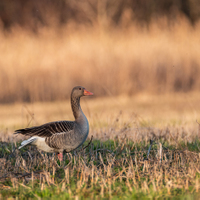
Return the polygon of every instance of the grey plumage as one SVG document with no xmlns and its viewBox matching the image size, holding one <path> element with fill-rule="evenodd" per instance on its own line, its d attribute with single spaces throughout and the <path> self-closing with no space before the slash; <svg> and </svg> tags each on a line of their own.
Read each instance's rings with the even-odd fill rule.
<svg viewBox="0 0 200 200">
<path fill-rule="evenodd" d="M 61 153 L 65 150 L 68 152 L 77 148 L 83 144 L 87 137 L 89 132 L 89 126 L 88 121 L 81 108 L 80 103 L 80 97 L 87 95 L 94 95 L 90 92 L 88 92 L 84 87 L 78 86 L 73 88 L 71 95 L 71 105 L 74 117 L 75 117 L 75 121 L 59 121 L 47 123 L 42 125 L 29 128 L 21 129 L 15 131 L 15 134 L 22 134 L 28 136 L 33 136 L 27 140 L 22 142 L 20 148 L 27 145 L 27 144 L 31 144 L 35 145 L 40 149 L 49 152 L 57 152 Z"/>
<path fill-rule="evenodd" d="M 67 132 L 73 129 L 74 127 L 74 121 L 55 121 L 57 122 L 52 122 L 44 124 L 44 125 L 32 127 L 30 128 L 20 129 L 15 131 L 15 134 L 19 133 L 28 136 L 37 136 L 35 135 L 42 137 L 50 137 L 55 134 L 63 132 Z"/>
</svg>

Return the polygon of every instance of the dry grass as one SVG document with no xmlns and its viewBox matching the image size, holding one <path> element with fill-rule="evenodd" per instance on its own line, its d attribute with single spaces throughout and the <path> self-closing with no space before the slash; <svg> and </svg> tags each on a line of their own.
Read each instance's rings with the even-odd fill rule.
<svg viewBox="0 0 200 200">
<path fill-rule="evenodd" d="M 63 100 L 70 95 L 71 88 L 75 85 L 83 85 L 91 90 L 98 96 L 113 95 L 134 94 L 140 92 L 167 93 L 181 91 L 196 91 L 200 88 L 199 74 L 200 76 L 199 40 L 200 26 L 191 27 L 187 21 L 181 18 L 176 21 L 174 25 L 168 26 L 167 21 L 163 18 L 159 21 L 155 21 L 150 24 L 148 29 L 132 24 L 126 27 L 124 22 L 117 28 L 100 26 L 88 27 L 77 27 L 69 24 L 65 27 L 61 28 L 52 27 L 46 28 L 41 28 L 37 35 L 15 26 L 10 33 L 0 33 L 0 38 L 1 42 L 0 51 L 1 56 L 0 63 L 0 84 L 4 87 L 0 87 L 0 102 L 31 101 L 42 101 Z"/>
<path fill-rule="evenodd" d="M 134 141 L 140 141 L 145 138 L 149 140 L 151 137 L 146 138 L 145 135 L 138 135 L 132 134 L 136 132 L 148 129 L 163 130 L 167 128 L 175 132 L 182 127 L 187 133 L 187 140 L 185 136 L 179 140 L 181 141 L 193 141 L 198 135 L 198 125 L 195 120 L 200 121 L 200 108 L 199 104 L 200 98 L 200 93 L 178 93 L 171 95 L 152 95 L 143 93 L 131 97 L 127 96 L 92 98 L 82 98 L 81 102 L 82 108 L 88 119 L 90 124 L 90 136 L 93 135 L 97 139 L 113 139 L 117 136 L 121 135 L 122 137 L 126 134 L 128 138 Z M 0 119 L 1 135 L 6 138 L 11 136 L 15 129 L 39 125 L 52 121 L 65 120 L 73 120 L 73 117 L 69 100 L 65 102 L 50 102 L 42 103 L 38 102 L 32 103 L 20 103 L 5 105 L 0 105 Z"/>
<path fill-rule="evenodd" d="M 130 97 L 126 96 L 99 98 L 82 98 L 81 105 L 90 123 L 90 132 L 89 139 L 93 134 L 94 140 L 90 146 L 82 152 L 76 151 L 64 155 L 64 162 L 60 165 L 54 155 L 41 153 L 34 147 L 27 147 L 19 151 L 16 149 L 19 145 L 18 141 L 22 139 L 21 137 L 12 137 L 11 133 L 14 129 L 28 126 L 37 125 L 54 120 L 73 119 L 69 102 L 30 103 L 24 104 L 19 103 L 0 106 L 1 113 L 0 118 L 2 128 L 2 132 L 0 146 L 0 198 L 6 198 L 10 197 L 19 198 L 61 198 L 65 199 L 76 198 L 130 198 L 135 199 L 143 197 L 152 199 L 164 197 L 168 198 L 176 196 L 183 197 L 194 197 L 198 196 L 200 188 L 200 181 L 199 177 L 200 171 L 199 164 L 200 160 L 199 153 L 200 148 L 199 135 L 199 126 L 195 121 L 200 119 L 200 107 L 198 103 L 200 99 L 199 93 L 180 93 L 172 95 L 154 95 L 140 94 Z M 147 155 L 150 140 L 151 139 L 155 141 L 148 157 Z"/>
<path fill-rule="evenodd" d="M 175 147 L 168 146 L 172 144 L 167 137 L 161 137 L 154 133 L 154 140 L 161 143 L 154 145 L 147 159 L 148 144 L 144 145 L 144 142 L 133 142 L 127 138 L 110 140 L 106 142 L 94 141 L 90 147 L 82 152 L 74 152 L 64 156 L 65 163 L 58 165 L 56 158 L 52 155 L 41 154 L 35 148 L 31 147 L 21 151 L 15 149 L 17 144 L 0 143 L 1 152 L 0 179 L 1 197 L 6 198 L 10 197 L 25 198 L 50 198 L 65 198 L 69 199 L 74 198 L 122 198 L 120 197 L 136 199 L 141 197 L 151 199 L 162 197 L 168 197 L 191 195 L 195 195 L 199 194 L 200 186 L 199 181 L 200 167 L 200 160 L 199 153 L 195 153 L 199 150 L 199 142 L 191 143 L 184 146 L 180 145 Z M 146 130 L 145 135 L 151 135 L 152 130 Z M 179 134 L 184 134 L 183 130 L 179 129 Z M 138 129 L 139 135 L 144 133 Z"/>
</svg>

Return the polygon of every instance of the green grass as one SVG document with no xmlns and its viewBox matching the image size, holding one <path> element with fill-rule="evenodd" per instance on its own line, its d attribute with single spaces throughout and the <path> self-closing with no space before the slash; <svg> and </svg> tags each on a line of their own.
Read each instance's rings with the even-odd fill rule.
<svg viewBox="0 0 200 200">
<path fill-rule="evenodd" d="M 77 197 L 81 199 L 149 199 L 198 199 L 200 188 L 200 183 L 199 168 L 200 160 L 198 152 L 200 143 L 199 139 L 192 142 L 178 142 L 178 150 L 176 145 L 169 144 L 169 142 L 157 139 L 155 144 L 152 145 L 152 149 L 149 156 L 149 160 L 145 160 L 147 156 L 149 145 L 143 141 L 137 143 L 127 139 L 123 141 L 116 139 L 106 141 L 94 140 L 91 145 L 84 150 L 79 152 L 78 151 L 63 155 L 65 160 L 61 165 L 54 155 L 40 152 L 34 147 L 30 146 L 20 150 L 14 150 L 20 143 L 15 144 L 4 142 L 0 142 L 0 198 L 4 199 L 11 198 L 28 199 L 26 198 L 36 199 L 40 198 L 45 199 L 73 199 Z M 158 141 L 163 143 L 162 162 L 160 162 Z M 32 179 L 32 171 L 34 175 Z"/>
</svg>

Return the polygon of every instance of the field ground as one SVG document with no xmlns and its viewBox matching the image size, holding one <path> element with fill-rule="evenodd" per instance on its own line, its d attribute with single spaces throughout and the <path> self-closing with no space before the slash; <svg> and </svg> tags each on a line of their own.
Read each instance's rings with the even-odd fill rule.
<svg viewBox="0 0 200 200">
<path fill-rule="evenodd" d="M 151 127 L 157 128 L 170 127 L 198 128 L 196 121 L 200 121 L 200 93 L 196 92 L 192 92 L 188 93 L 175 93 L 163 95 L 141 94 L 130 96 L 125 95 L 116 97 L 112 96 L 99 98 L 85 97 L 81 99 L 81 105 L 90 123 L 90 134 L 99 130 L 104 130 L 112 128 L 119 129 L 128 126 L 132 128 Z M 66 99 L 66 101 L 25 103 L 5 104 L 0 104 L 0 125 L 2 133 L 11 134 L 15 129 L 30 126 L 40 125 L 47 122 L 66 119 L 67 120 L 73 120 L 73 115 L 71 110 L 70 99 Z"/>
<path fill-rule="evenodd" d="M 196 121 L 200 121 L 200 93 L 176 93 L 169 95 L 160 95 L 140 94 L 133 96 L 125 96 L 101 98 L 82 98 L 81 104 L 83 110 L 88 118 L 90 125 L 90 130 L 89 139 L 93 135 L 93 140 L 89 147 L 81 151 L 75 151 L 69 154 L 65 154 L 65 162 L 60 164 L 54 155 L 41 153 L 33 147 L 27 147 L 21 150 L 15 150 L 22 138 L 21 136 L 13 137 L 13 133 L 14 129 L 36 125 L 51 121 L 67 119 L 73 119 L 70 106 L 69 101 L 62 102 L 19 104 L 21 103 L 0 105 L 0 122 L 1 130 L 0 155 L 0 198 L 6 198 L 10 197 L 23 199 L 30 198 L 53 198 L 66 199 L 81 198 L 106 199 L 110 198 L 143 199 L 175 198 L 184 199 L 198 199 L 200 188 L 200 159 L 199 150 L 200 146 L 199 135 L 199 126 Z M 148 150 L 151 138 L 154 142 L 151 150 L 148 156 Z"/>
</svg>

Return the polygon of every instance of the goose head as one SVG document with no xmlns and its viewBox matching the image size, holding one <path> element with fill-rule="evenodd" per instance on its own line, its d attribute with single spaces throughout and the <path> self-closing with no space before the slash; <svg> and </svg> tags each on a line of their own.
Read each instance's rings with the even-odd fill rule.
<svg viewBox="0 0 200 200">
<path fill-rule="evenodd" d="M 86 90 L 84 87 L 81 86 L 77 86 L 73 88 L 72 92 L 72 96 L 74 97 L 78 97 L 79 98 L 83 96 L 88 96 L 93 95 L 93 93 Z"/>
</svg>

